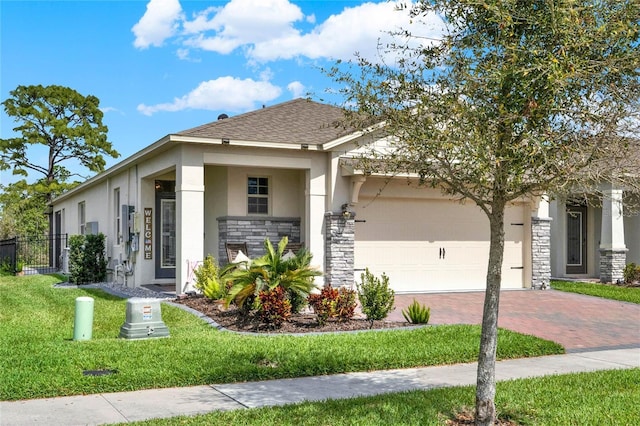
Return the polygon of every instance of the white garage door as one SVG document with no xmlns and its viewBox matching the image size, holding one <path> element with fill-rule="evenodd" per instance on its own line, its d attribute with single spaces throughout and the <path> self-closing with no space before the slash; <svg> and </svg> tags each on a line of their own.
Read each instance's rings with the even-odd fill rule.
<svg viewBox="0 0 640 426">
<path fill-rule="evenodd" d="M 489 222 L 484 213 L 472 203 L 463 204 L 447 200 L 393 199 L 379 197 L 374 200 L 361 197 L 356 210 L 355 248 L 355 268 L 360 269 L 368 267 L 371 272 L 379 276 L 384 272 L 390 279 L 390 284 L 396 292 L 411 292 L 465 290 L 483 290 L 486 286 L 486 276 L 489 248 Z M 523 288 L 523 211 L 521 206 L 507 209 L 505 220 L 505 250 L 502 288 Z M 360 280 L 360 272 L 356 271 L 356 281 Z"/>
</svg>

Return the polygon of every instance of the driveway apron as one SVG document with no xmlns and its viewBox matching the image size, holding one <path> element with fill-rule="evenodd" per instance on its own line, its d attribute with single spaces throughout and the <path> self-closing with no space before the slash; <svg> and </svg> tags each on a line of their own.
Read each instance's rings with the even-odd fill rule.
<svg viewBox="0 0 640 426">
<path fill-rule="evenodd" d="M 500 292 L 499 327 L 557 342 L 564 346 L 567 352 L 575 352 L 611 349 L 640 347 L 640 305 L 595 297 L 550 290 L 512 290 Z M 388 320 L 403 321 L 402 310 L 415 300 L 431 308 L 430 324 L 480 324 L 482 319 L 484 292 L 401 294 L 395 297 L 395 310 L 389 315 Z"/>
</svg>

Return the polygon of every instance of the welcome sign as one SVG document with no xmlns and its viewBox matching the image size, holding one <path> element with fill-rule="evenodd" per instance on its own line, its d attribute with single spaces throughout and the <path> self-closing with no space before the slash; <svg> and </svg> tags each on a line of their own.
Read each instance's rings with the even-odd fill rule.
<svg viewBox="0 0 640 426">
<path fill-rule="evenodd" d="M 144 260 L 151 260 L 153 257 L 152 253 L 153 251 L 153 242 L 152 244 L 153 236 L 152 238 L 153 221 L 152 208 L 144 208 L 144 235 L 143 233 L 144 241 Z"/>
</svg>

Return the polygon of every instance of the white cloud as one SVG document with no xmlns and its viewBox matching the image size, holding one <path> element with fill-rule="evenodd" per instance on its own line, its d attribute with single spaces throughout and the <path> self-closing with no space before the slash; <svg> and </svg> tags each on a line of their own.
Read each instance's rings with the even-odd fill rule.
<svg viewBox="0 0 640 426">
<path fill-rule="evenodd" d="M 100 110 L 104 114 L 111 112 L 118 112 L 123 115 L 124 115 L 122 111 L 114 107 L 101 107 Z"/>
<path fill-rule="evenodd" d="M 131 28 L 135 36 L 134 47 L 144 49 L 153 46 L 157 47 L 161 46 L 165 40 L 175 35 L 179 27 L 179 21 L 182 15 L 182 10 L 179 0 L 150 0 L 145 13 L 139 21 Z"/>
<path fill-rule="evenodd" d="M 321 58 L 344 59 L 352 59 L 355 52 L 375 62 L 379 56 L 378 47 L 379 43 L 383 46 L 392 40 L 389 32 L 401 29 L 409 30 L 426 38 L 437 38 L 443 33 L 444 23 L 435 15 L 426 18 L 424 23 L 412 22 L 406 11 L 399 11 L 395 9 L 395 4 L 389 1 L 381 3 L 366 3 L 350 8 L 346 8 L 339 14 L 331 16 L 325 21 L 306 34 L 292 34 L 287 37 L 277 37 L 255 42 L 248 50 L 249 56 L 256 60 L 265 62 L 281 59 L 288 59 L 298 56 L 304 56 L 314 59 Z"/>
<path fill-rule="evenodd" d="M 241 46 L 254 43 L 258 40 L 287 37 L 297 33 L 292 24 L 305 18 L 299 7 L 286 0 L 232 0 L 221 8 L 209 8 L 200 13 L 191 21 L 185 21 L 183 25 L 185 34 L 192 36 L 185 39 L 185 45 L 195 48 L 226 54 Z"/>
<path fill-rule="evenodd" d="M 306 93 L 306 88 L 302 83 L 298 81 L 290 82 L 287 86 L 287 90 L 288 90 L 292 93 L 292 97 L 294 98 L 298 98 L 304 96 Z"/>
<path fill-rule="evenodd" d="M 158 30 L 135 42 L 145 46 L 153 44 L 151 34 L 158 35 L 153 40 L 162 43 L 174 29 L 178 19 L 182 26 L 179 40 L 185 49 L 198 49 L 226 55 L 241 48 L 250 62 L 265 62 L 302 57 L 314 59 L 352 59 L 355 52 L 374 61 L 378 56 L 378 42 L 386 43 L 391 40 L 388 32 L 402 28 L 427 39 L 440 37 L 444 30 L 444 23 L 435 15 L 428 16 L 421 22 L 417 19 L 411 21 L 407 11 L 396 11 L 396 2 L 367 2 L 351 7 L 346 7 L 339 13 L 331 16 L 306 33 L 295 26 L 298 24 L 316 25 L 316 18 L 313 14 L 305 16 L 300 7 L 287 0 L 232 0 L 221 7 L 210 7 L 198 12 L 189 21 L 182 16 L 179 7 L 163 21 L 158 19 L 158 25 L 147 25 Z M 147 16 L 161 16 L 151 12 L 153 3 L 177 3 L 178 0 L 150 0 L 147 12 L 134 29 L 144 21 Z M 188 57 L 183 49 L 180 57 Z"/>
<path fill-rule="evenodd" d="M 183 97 L 174 99 L 172 103 L 165 103 L 148 106 L 144 104 L 138 105 L 137 110 L 143 114 L 149 116 L 161 111 L 173 112 L 188 109 L 221 110 L 236 112 L 242 112 L 255 109 L 257 104 L 269 102 L 281 96 L 281 89 L 267 81 L 257 81 L 250 79 L 240 79 L 230 76 L 226 76 L 200 83 L 199 86 Z"/>
</svg>

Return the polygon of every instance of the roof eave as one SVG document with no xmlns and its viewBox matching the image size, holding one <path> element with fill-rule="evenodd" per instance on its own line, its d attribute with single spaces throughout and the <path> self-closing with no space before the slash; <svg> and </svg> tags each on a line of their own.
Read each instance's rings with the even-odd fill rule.
<svg viewBox="0 0 640 426">
<path fill-rule="evenodd" d="M 330 150 L 339 146 L 345 144 L 362 137 L 362 136 L 373 133 L 385 127 L 387 122 L 383 121 L 371 126 L 363 130 L 356 131 L 348 134 L 341 137 L 322 144 L 322 150 Z"/>
<path fill-rule="evenodd" d="M 154 143 L 148 146 L 123 160 L 102 172 L 92 177 L 70 190 L 64 193 L 52 200 L 52 205 L 65 200 L 80 191 L 104 180 L 137 162 L 143 158 L 167 144 L 172 142 L 176 142 L 175 135 L 170 135 L 165 136 Z"/>
<path fill-rule="evenodd" d="M 257 141 L 242 140 L 227 138 L 192 137 L 191 136 L 169 135 L 174 137 L 172 140 L 177 142 L 199 144 L 227 145 L 239 147 L 262 148 L 297 150 L 322 151 L 322 145 L 318 144 L 296 143 Z"/>
<path fill-rule="evenodd" d="M 302 143 L 298 144 L 288 143 L 271 142 L 236 140 L 232 140 L 224 138 L 209 138 L 193 137 L 174 134 L 169 134 L 159 140 L 118 163 L 104 171 L 90 178 L 76 187 L 55 198 L 52 202 L 52 204 L 63 201 L 71 196 L 75 193 L 102 181 L 137 162 L 167 144 L 172 143 L 188 143 L 199 144 L 230 145 L 242 147 L 279 149 L 298 150 L 319 151 L 323 150 L 322 145 L 318 144 L 308 144 Z"/>
</svg>

